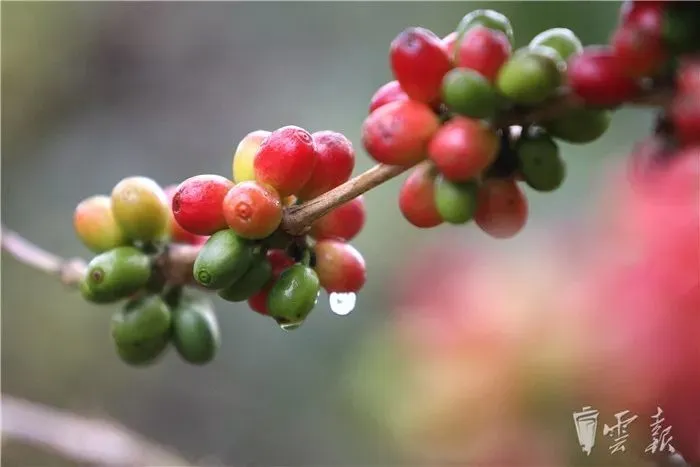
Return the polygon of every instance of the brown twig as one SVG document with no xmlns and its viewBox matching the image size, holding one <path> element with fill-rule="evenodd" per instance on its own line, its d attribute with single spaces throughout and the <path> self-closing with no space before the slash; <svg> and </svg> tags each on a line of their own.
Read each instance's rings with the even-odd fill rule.
<svg viewBox="0 0 700 467">
<path fill-rule="evenodd" d="M 280 229 L 292 235 L 302 235 L 306 233 L 313 222 L 335 208 L 390 180 L 411 168 L 407 167 L 379 164 L 330 191 L 300 205 L 287 208 Z M 86 265 L 82 259 L 64 259 L 42 249 L 2 226 L 2 248 L 21 262 L 50 274 L 58 275 L 63 283 L 70 286 L 78 285 L 85 273 Z M 522 125 L 546 121 L 560 116 L 573 109 L 582 108 L 585 104 L 564 89 L 560 94 L 532 110 L 512 110 L 505 113 L 495 120 L 498 126 Z M 167 251 L 156 259 L 156 267 L 170 284 L 193 284 L 192 268 L 200 247 L 184 245 L 172 245 Z M 636 98 L 626 103 L 630 105 L 659 107 L 668 105 L 673 95 L 670 89 L 652 89 L 642 93 Z"/>
</svg>

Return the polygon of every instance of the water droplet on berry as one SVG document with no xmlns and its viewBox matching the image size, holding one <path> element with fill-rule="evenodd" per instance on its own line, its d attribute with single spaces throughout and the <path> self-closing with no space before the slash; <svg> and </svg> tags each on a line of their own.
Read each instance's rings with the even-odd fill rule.
<svg viewBox="0 0 700 467">
<path fill-rule="evenodd" d="M 303 320 L 298 322 L 278 323 L 281 329 L 285 331 L 292 331 L 297 329 L 303 324 Z"/>
<path fill-rule="evenodd" d="M 356 302 L 356 294 L 352 292 L 348 293 L 334 293 L 330 293 L 329 300 L 331 311 L 337 315 L 342 316 L 348 315 L 350 313 L 354 310 Z"/>
</svg>

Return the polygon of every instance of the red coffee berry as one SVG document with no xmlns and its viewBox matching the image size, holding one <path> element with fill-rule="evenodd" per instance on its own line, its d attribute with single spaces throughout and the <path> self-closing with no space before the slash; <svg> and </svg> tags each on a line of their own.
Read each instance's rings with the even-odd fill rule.
<svg viewBox="0 0 700 467">
<path fill-rule="evenodd" d="M 268 315 L 269 313 L 267 306 L 267 300 L 269 292 L 272 287 L 272 284 L 270 284 L 252 296 L 247 300 L 248 306 L 254 311 L 262 315 Z"/>
<path fill-rule="evenodd" d="M 457 49 L 456 66 L 473 70 L 479 73 L 492 83 L 495 80 L 500 69 L 510 56 L 512 51 L 512 46 L 507 36 L 503 32 L 483 26 L 475 26 L 464 35 L 460 43 L 456 45 Z"/>
<path fill-rule="evenodd" d="M 402 185 L 399 194 L 399 204 L 400 210 L 404 217 L 413 225 L 419 228 L 431 228 L 442 224 L 443 220 L 436 207 L 434 195 L 437 172 L 432 165 L 422 164 L 414 168 Z"/>
<path fill-rule="evenodd" d="M 412 99 L 425 103 L 432 103 L 440 98 L 441 83 L 444 76 L 452 67 L 446 48 L 438 36 L 431 31 L 420 27 L 412 27 L 404 30 L 392 41 L 390 48 L 390 60 L 392 72 L 406 94 Z"/>
<path fill-rule="evenodd" d="M 266 256 L 267 260 L 272 267 L 272 271 L 273 277 L 277 278 L 283 271 L 295 264 L 295 262 L 284 250 L 278 249 L 272 249 L 267 251 Z"/>
<path fill-rule="evenodd" d="M 527 200 L 523 192 L 514 180 L 504 179 L 491 179 L 484 182 L 479 189 L 477 197 L 477 210 L 474 218 L 478 226 L 486 233 L 495 238 L 503 239 L 512 237 L 520 231 L 526 223 L 528 215 L 528 209 Z"/>
<path fill-rule="evenodd" d="M 313 143 L 316 150 L 316 162 L 310 178 L 298 194 L 299 199 L 306 200 L 314 198 L 340 185 L 349 179 L 354 168 L 355 154 L 353 146 L 349 139 L 342 134 L 334 131 L 320 131 L 312 134 Z"/>
<path fill-rule="evenodd" d="M 362 144 L 367 151 L 376 161 L 390 165 L 411 166 L 426 158 L 427 146 L 430 140 L 440 126 L 440 120 L 429 106 L 415 101 L 407 100 L 393 102 L 377 109 L 364 120 L 362 127 Z"/>
<path fill-rule="evenodd" d="M 224 216 L 228 225 L 238 236 L 248 239 L 263 239 L 272 234 L 280 225 L 282 218 L 282 203 L 277 193 L 271 188 L 252 181 L 247 181 L 238 184 L 229 190 L 223 201 L 222 206 Z"/>
<path fill-rule="evenodd" d="M 170 219 L 169 228 L 171 241 L 175 243 L 179 243 L 195 245 L 201 245 L 205 243 L 209 237 L 201 235 L 197 235 L 190 232 L 181 227 L 177 221 L 171 208 L 170 213 Z M 163 189 L 171 205 L 173 198 L 178 189 L 178 185 L 171 185 Z"/>
<path fill-rule="evenodd" d="M 174 217 L 178 224 L 188 232 L 199 235 L 210 235 L 228 227 L 222 209 L 222 202 L 227 193 L 235 185 L 232 181 L 221 176 L 204 174 L 191 177 L 181 183 L 173 196 L 171 204 Z"/>
<path fill-rule="evenodd" d="M 569 61 L 567 77 L 572 91 L 590 105 L 610 107 L 620 104 L 636 95 L 639 90 L 639 86 L 636 80 L 628 75 L 611 48 L 593 46 L 585 48 L 581 54 L 575 56 Z"/>
<path fill-rule="evenodd" d="M 630 27 L 644 31 L 655 37 L 661 37 L 664 24 L 664 2 L 658 1 L 639 1 L 631 2 L 620 9 L 621 15 L 621 27 Z"/>
<path fill-rule="evenodd" d="M 700 142 L 700 93 L 696 92 L 692 94 L 679 94 L 674 100 L 670 110 L 670 114 L 675 137 L 683 145 L 688 145 Z"/>
<path fill-rule="evenodd" d="M 314 269 L 318 276 L 322 287 L 328 292 L 336 292 L 340 293 L 357 292 L 362 288 L 366 280 L 366 273 L 365 262 L 359 251 L 349 244 L 335 240 L 321 240 L 314 247 L 316 262 Z"/>
<path fill-rule="evenodd" d="M 362 229 L 364 225 L 366 216 L 365 211 L 365 205 L 363 196 L 360 196 L 334 209 L 313 223 L 310 233 L 310 235 L 317 240 L 328 239 L 336 239 L 345 241 L 349 241 L 356 237 Z"/>
<path fill-rule="evenodd" d="M 465 182 L 475 177 L 495 160 L 500 147 L 500 139 L 487 123 L 482 121 L 463 117 L 455 117 L 440 128 L 431 140 L 428 149 L 428 155 L 438 169 L 448 180 L 458 182 Z"/>
<path fill-rule="evenodd" d="M 454 62 L 456 45 L 459 35 L 455 30 L 442 39 L 442 42 L 448 54 L 449 59 Z"/>
<path fill-rule="evenodd" d="M 297 126 L 285 126 L 274 131 L 263 141 L 255 157 L 254 166 L 256 181 L 270 186 L 276 190 L 281 197 L 292 195 L 300 191 L 310 178 L 316 162 L 316 153 L 311 135 L 309 132 Z"/>
<path fill-rule="evenodd" d="M 408 95 L 404 91 L 398 81 L 394 80 L 384 84 L 378 89 L 370 99 L 369 112 L 370 114 L 379 108 L 389 103 L 409 99 Z"/>
<path fill-rule="evenodd" d="M 676 88 L 678 93 L 687 95 L 694 94 L 700 94 L 700 58 L 682 60 L 676 74 Z"/>
<path fill-rule="evenodd" d="M 639 78 L 652 75 L 662 67 L 666 59 L 666 52 L 661 38 L 636 27 L 624 26 L 616 31 L 611 40 L 612 47 L 619 64 L 627 73 L 631 77 Z"/>
</svg>

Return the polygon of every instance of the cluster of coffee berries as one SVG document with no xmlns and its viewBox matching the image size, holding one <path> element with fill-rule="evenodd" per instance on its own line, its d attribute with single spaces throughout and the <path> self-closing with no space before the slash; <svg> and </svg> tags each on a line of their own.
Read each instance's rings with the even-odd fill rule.
<svg viewBox="0 0 700 467">
<path fill-rule="evenodd" d="M 81 201 L 74 212 L 74 225 L 77 235 L 84 245 L 96 254 L 89 263 L 80 287 L 83 297 L 90 302 L 104 304 L 126 301 L 123 307 L 112 315 L 111 332 L 118 355 L 127 363 L 140 366 L 155 362 L 172 342 L 184 361 L 194 364 L 204 364 L 214 357 L 220 343 L 218 323 L 208 300 L 185 293 L 180 285 L 170 285 L 154 266 L 158 257 L 169 243 L 201 244 L 205 239 L 182 230 L 172 218 L 167 191 L 172 192 L 172 187 L 166 190 L 150 178 L 138 176 L 125 178 L 115 185 L 110 195 L 96 195 Z"/>
<path fill-rule="evenodd" d="M 313 223 L 308 235 L 290 236 L 281 229 L 285 208 L 317 197 L 349 180 L 354 168 L 355 156 L 352 144 L 344 135 L 333 131 L 320 131 L 312 134 L 298 126 L 286 126 L 273 131 L 259 130 L 249 133 L 240 141 L 233 155 L 233 181 L 223 176 L 209 174 L 190 177 L 178 186 L 172 198 L 172 213 L 178 225 L 190 234 L 210 236 L 201 248 L 194 264 L 193 277 L 204 288 L 216 291 L 222 299 L 233 302 L 246 301 L 254 311 L 272 318 L 284 329 L 294 329 L 301 325 L 315 306 L 322 288 L 331 293 L 354 293 L 361 289 L 365 281 L 365 262 L 360 253 L 348 243 L 359 233 L 365 222 L 364 200 L 359 197 L 334 209 Z"/>
</svg>

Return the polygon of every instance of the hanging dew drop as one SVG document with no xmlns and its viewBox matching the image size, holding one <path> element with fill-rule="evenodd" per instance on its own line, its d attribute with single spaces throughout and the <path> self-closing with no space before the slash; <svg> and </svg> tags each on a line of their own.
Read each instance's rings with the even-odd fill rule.
<svg viewBox="0 0 700 467">
<path fill-rule="evenodd" d="M 354 310 L 356 302 L 356 294 L 352 292 L 348 293 L 334 293 L 336 292 L 330 294 L 329 299 L 330 307 L 333 313 L 340 316 L 344 316 L 349 314 Z"/>
<path fill-rule="evenodd" d="M 302 322 L 296 322 L 294 323 L 290 323 L 280 324 L 280 328 L 285 331 L 292 331 L 298 329 L 302 324 Z"/>
</svg>

